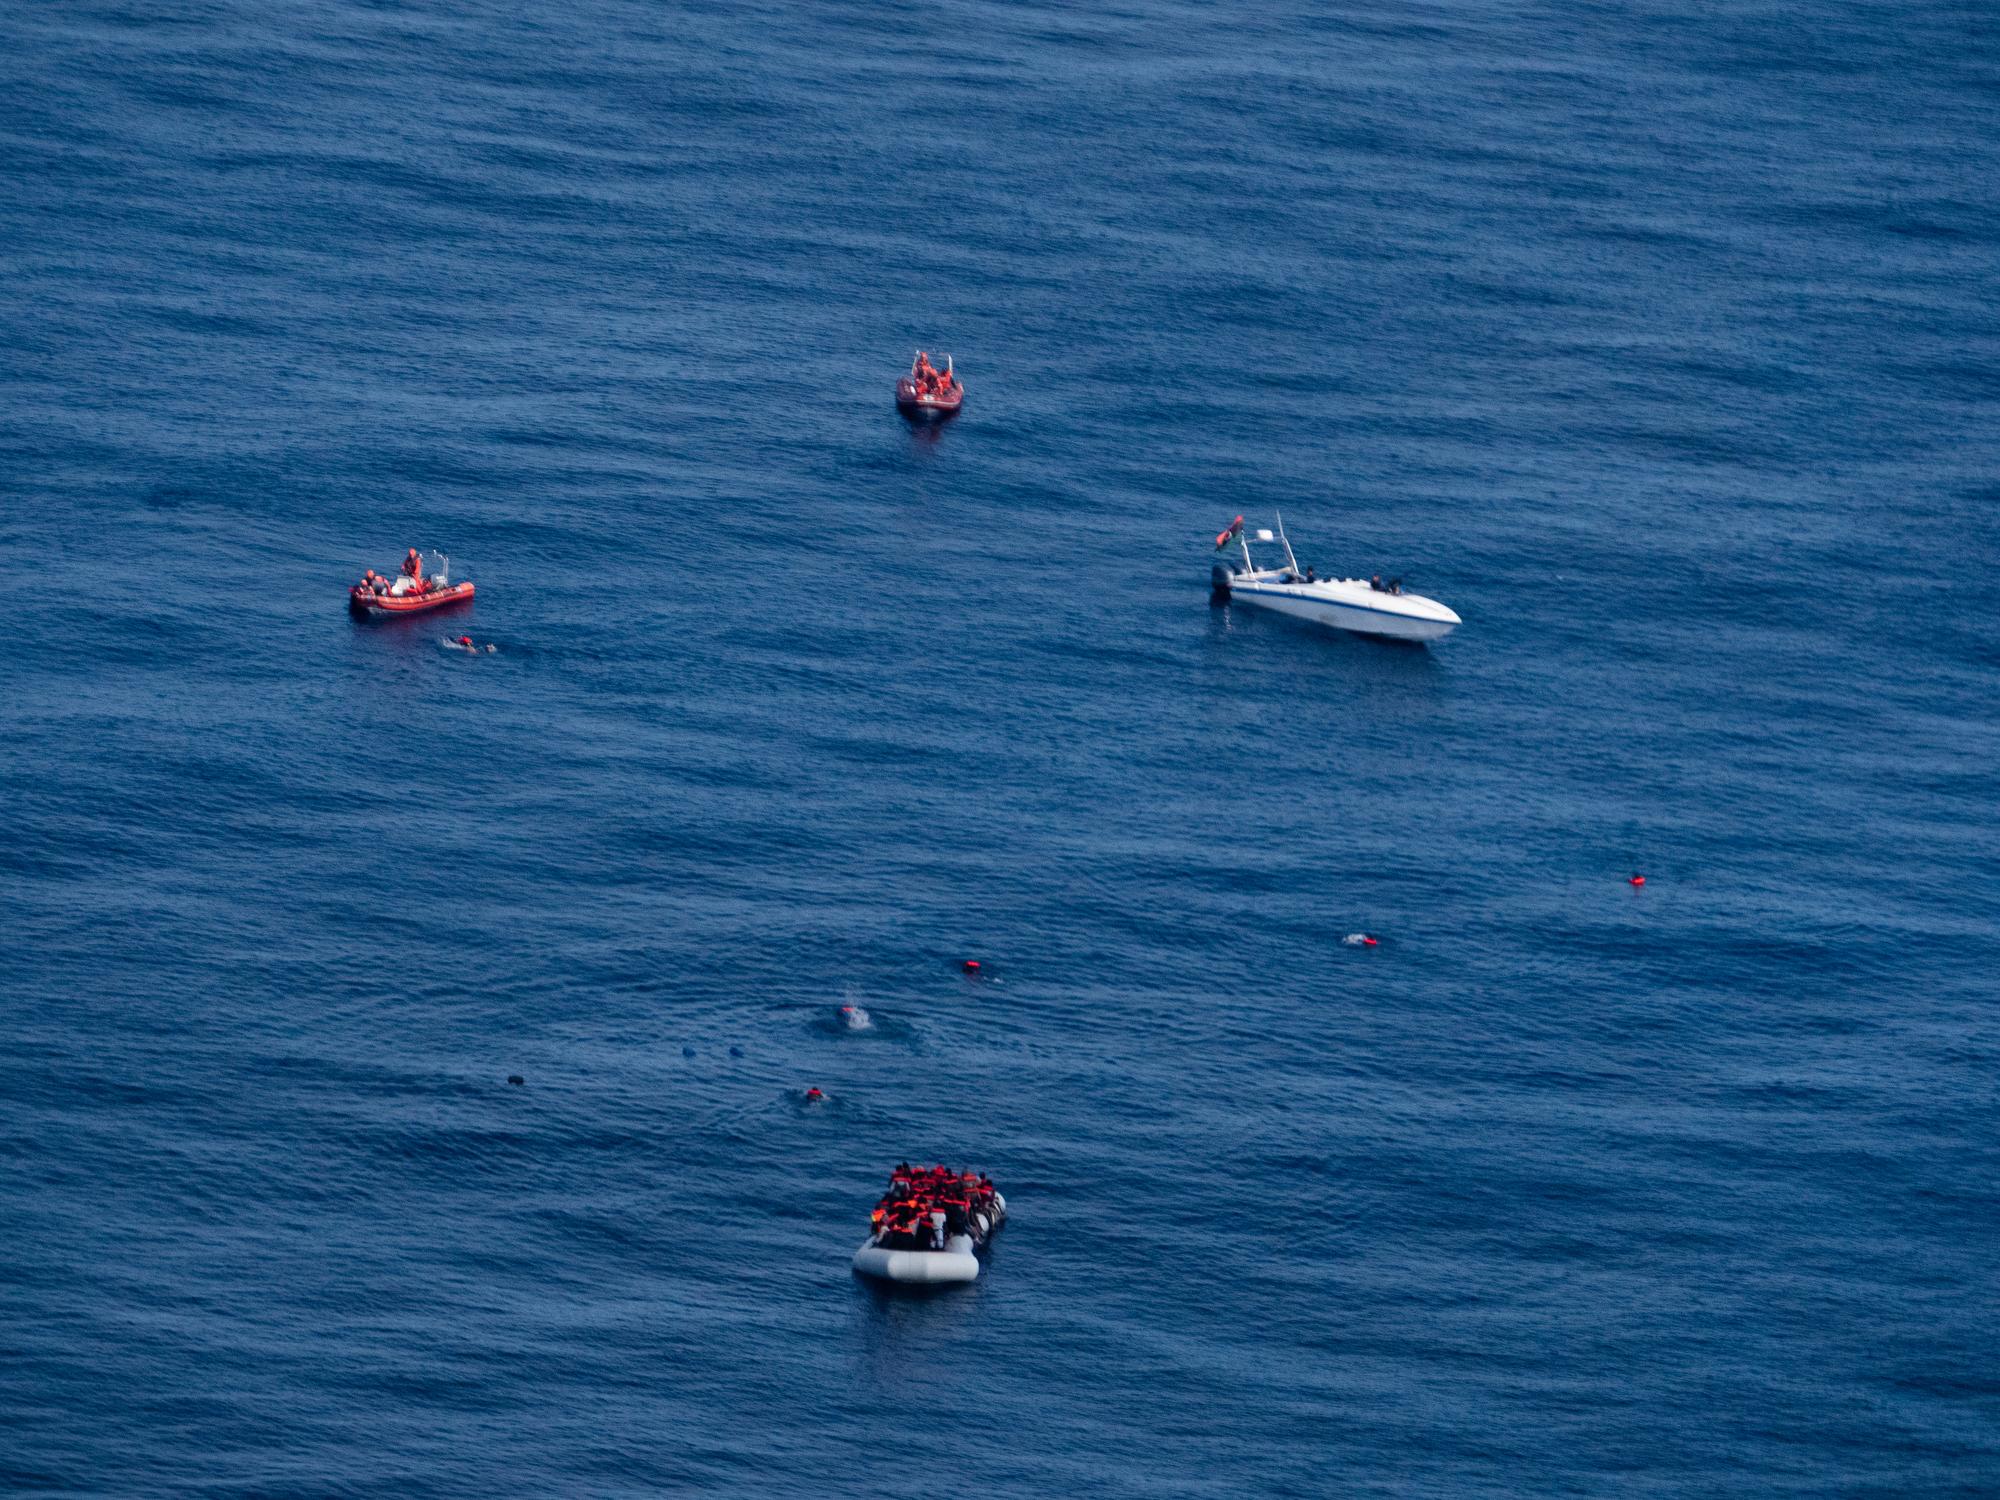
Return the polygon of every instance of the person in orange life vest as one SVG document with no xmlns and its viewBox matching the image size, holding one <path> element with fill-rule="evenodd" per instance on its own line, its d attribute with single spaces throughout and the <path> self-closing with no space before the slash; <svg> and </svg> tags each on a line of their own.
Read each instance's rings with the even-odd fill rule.
<svg viewBox="0 0 2000 1500">
<path fill-rule="evenodd" d="M 402 574 L 410 578 L 415 585 L 420 587 L 424 583 L 421 558 L 416 548 L 410 548 L 401 566 Z"/>
</svg>

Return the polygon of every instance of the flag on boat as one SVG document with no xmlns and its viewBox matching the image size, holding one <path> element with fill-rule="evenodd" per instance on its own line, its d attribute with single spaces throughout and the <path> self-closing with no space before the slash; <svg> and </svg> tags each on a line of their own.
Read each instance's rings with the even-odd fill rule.
<svg viewBox="0 0 2000 1500">
<path fill-rule="evenodd" d="M 1244 520 L 1243 516 L 1238 515 L 1233 521 L 1228 528 L 1217 536 L 1215 544 L 1217 550 L 1221 550 L 1240 534 L 1243 528 Z"/>
</svg>

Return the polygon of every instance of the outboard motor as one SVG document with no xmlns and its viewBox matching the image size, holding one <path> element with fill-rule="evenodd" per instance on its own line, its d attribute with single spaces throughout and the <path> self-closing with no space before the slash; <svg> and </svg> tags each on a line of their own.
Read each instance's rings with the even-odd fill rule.
<svg viewBox="0 0 2000 1500">
<path fill-rule="evenodd" d="M 1231 570 L 1223 564 L 1218 562 L 1212 565 L 1211 574 L 1211 584 L 1212 600 L 1219 603 L 1227 603 L 1231 595 Z"/>
</svg>

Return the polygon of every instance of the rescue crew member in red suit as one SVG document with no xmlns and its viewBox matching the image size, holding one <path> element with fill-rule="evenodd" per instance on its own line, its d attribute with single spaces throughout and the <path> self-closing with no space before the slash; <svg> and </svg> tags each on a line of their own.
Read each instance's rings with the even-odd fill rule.
<svg viewBox="0 0 2000 1500">
<path fill-rule="evenodd" d="M 415 586 L 421 588 L 424 582 L 422 574 L 422 560 L 416 548 L 410 548 L 401 566 L 401 573 L 410 578 Z"/>
</svg>

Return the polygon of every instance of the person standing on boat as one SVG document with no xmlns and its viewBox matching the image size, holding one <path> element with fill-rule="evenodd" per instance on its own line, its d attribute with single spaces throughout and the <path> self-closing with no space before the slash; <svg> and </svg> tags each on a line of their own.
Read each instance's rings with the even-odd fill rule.
<svg viewBox="0 0 2000 1500">
<path fill-rule="evenodd" d="M 413 587 L 421 589 L 425 581 L 422 572 L 422 561 L 418 550 L 412 547 L 408 552 L 401 566 L 401 573 L 410 579 Z"/>
</svg>

